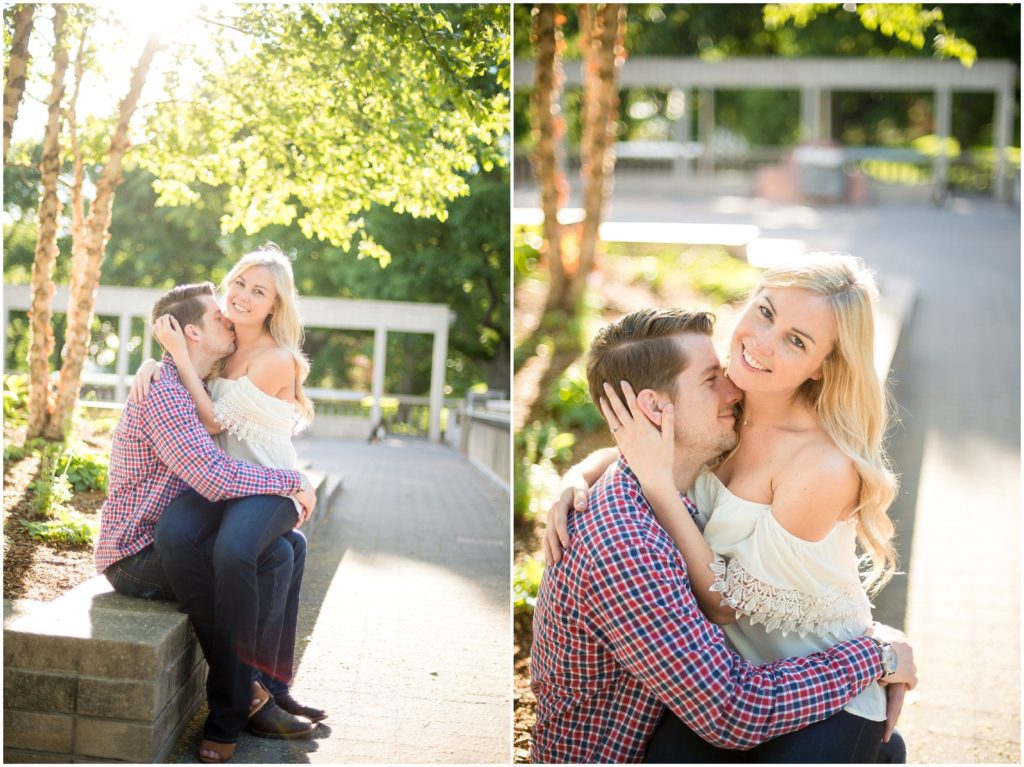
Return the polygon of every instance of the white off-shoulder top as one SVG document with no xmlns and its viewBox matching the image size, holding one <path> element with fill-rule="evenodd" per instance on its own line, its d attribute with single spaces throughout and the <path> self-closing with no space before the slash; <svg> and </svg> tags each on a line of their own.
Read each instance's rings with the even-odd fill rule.
<svg viewBox="0 0 1024 767">
<path fill-rule="evenodd" d="M 292 435 L 296 420 L 296 405 L 276 398 L 259 389 L 246 375 L 236 379 L 215 378 L 209 384 L 214 416 L 224 429 L 213 437 L 219 448 L 233 458 L 265 466 L 284 469 L 298 469 L 298 458 L 292 442 Z M 301 506 L 296 502 L 297 510 Z"/>
<path fill-rule="evenodd" d="M 722 602 L 736 609 L 738 621 L 722 627 L 731 643 L 743 657 L 758 665 L 790 657 L 807 656 L 863 634 L 872 622 L 871 605 L 860 581 L 856 547 L 856 523 L 853 519 L 836 523 L 824 539 L 814 542 L 803 540 L 788 532 L 774 517 L 770 506 L 736 497 L 711 470 L 703 471 L 689 494 L 701 513 L 697 524 L 703 524 L 703 534 L 716 556 L 712 567 L 717 579 L 711 590 L 721 592 Z M 886 702 L 882 687 L 877 682 L 870 685 L 844 709 L 850 713 L 874 721 L 884 721 Z"/>
</svg>

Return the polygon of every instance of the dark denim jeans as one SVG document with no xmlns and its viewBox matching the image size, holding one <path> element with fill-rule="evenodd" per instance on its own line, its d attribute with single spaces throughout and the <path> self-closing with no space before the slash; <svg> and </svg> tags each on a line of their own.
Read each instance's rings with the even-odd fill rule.
<svg viewBox="0 0 1024 767">
<path fill-rule="evenodd" d="M 117 592 L 124 595 L 142 599 L 176 601 L 176 597 L 166 579 L 159 557 L 156 553 L 152 543 L 140 551 L 111 565 L 104 571 L 104 575 Z"/>
<path fill-rule="evenodd" d="M 871 721 L 844 711 L 799 730 L 775 738 L 745 752 L 716 748 L 699 737 L 670 711 L 666 710 L 648 745 L 644 761 L 648 763 L 719 763 L 724 762 L 763 763 L 904 763 L 906 759 L 905 744 L 899 733 L 894 733 L 888 744 L 881 744 L 885 723 Z"/>
<path fill-rule="evenodd" d="M 258 671 L 278 680 L 267 685 L 275 693 L 287 690 L 293 658 L 298 595 L 305 561 L 305 538 L 291 530 L 297 518 L 293 501 L 282 496 L 255 496 L 223 502 L 212 502 L 189 490 L 162 512 L 155 531 L 155 547 L 169 584 L 177 596 L 181 610 L 190 616 L 210 667 L 206 688 L 210 713 L 204 734 L 212 740 L 234 742 L 246 721 L 253 679 Z"/>
</svg>

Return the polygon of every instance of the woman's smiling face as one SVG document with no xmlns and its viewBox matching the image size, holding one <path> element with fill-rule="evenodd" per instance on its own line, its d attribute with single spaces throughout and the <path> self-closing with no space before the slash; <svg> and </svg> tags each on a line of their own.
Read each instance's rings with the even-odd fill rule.
<svg viewBox="0 0 1024 767">
<path fill-rule="evenodd" d="M 228 287 L 225 302 L 225 313 L 232 322 L 237 325 L 263 324 L 274 308 L 276 295 L 275 281 L 270 271 L 263 266 L 252 266 L 234 279 Z"/>
<path fill-rule="evenodd" d="M 740 318 L 732 335 L 728 373 L 731 380 L 745 392 L 756 391 L 795 392 L 806 380 L 820 377 L 823 362 L 834 347 L 837 333 L 834 315 L 828 297 L 800 288 L 765 288 L 757 293 Z"/>
</svg>

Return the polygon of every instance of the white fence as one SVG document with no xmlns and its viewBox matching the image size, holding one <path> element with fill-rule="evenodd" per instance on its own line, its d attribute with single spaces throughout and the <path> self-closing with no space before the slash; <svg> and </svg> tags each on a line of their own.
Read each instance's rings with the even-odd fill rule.
<svg viewBox="0 0 1024 767">
<path fill-rule="evenodd" d="M 358 413 L 366 419 L 365 429 L 383 417 L 382 403 L 388 398 L 383 388 L 388 331 L 432 334 L 433 338 L 430 395 L 424 398 L 392 397 L 400 401 L 400 411 L 421 422 L 420 413 L 427 413 L 422 431 L 433 441 L 441 440 L 440 425 L 446 362 L 448 327 L 455 317 L 447 305 L 405 302 L 374 301 L 308 297 L 300 299 L 299 307 L 307 328 L 374 330 L 372 390 L 369 394 L 369 414 Z M 126 340 L 131 338 L 132 319 L 145 318 L 142 345 L 143 356 L 152 356 L 148 318 L 153 304 L 165 291 L 153 289 L 101 286 L 97 292 L 96 314 L 117 317 L 119 343 L 114 374 L 87 370 L 83 374 L 83 383 L 113 392 L 105 397 L 117 402 L 125 401 L 130 380 L 128 366 L 129 346 Z M 31 306 L 30 286 L 4 284 L 3 327 L 8 328 L 10 311 L 28 311 Z M 365 401 L 367 394 L 322 389 L 310 392 L 319 403 Z M 68 303 L 67 286 L 58 286 L 52 304 L 54 313 L 65 313 Z M 3 355 L 6 360 L 6 330 Z"/>
</svg>

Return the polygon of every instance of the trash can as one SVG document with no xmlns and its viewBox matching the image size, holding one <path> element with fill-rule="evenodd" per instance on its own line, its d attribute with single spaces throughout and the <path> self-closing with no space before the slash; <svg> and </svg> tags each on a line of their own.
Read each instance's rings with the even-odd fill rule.
<svg viewBox="0 0 1024 767">
<path fill-rule="evenodd" d="M 839 147 L 807 145 L 797 148 L 793 153 L 793 159 L 798 168 L 799 181 L 801 194 L 805 199 L 836 203 L 844 200 L 846 193 L 843 169 L 843 151 Z"/>
</svg>

